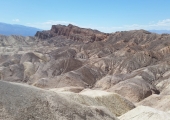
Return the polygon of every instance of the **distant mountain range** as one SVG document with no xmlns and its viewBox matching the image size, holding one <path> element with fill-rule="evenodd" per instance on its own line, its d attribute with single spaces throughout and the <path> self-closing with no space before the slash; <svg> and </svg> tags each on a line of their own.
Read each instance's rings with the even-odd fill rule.
<svg viewBox="0 0 170 120">
<path fill-rule="evenodd" d="M 37 31 L 41 31 L 42 30 L 37 28 L 25 26 L 22 25 L 12 24 L 1 23 L 0 21 L 0 34 L 3 35 L 15 35 L 30 36 L 34 36 L 35 35 Z"/>
<path fill-rule="evenodd" d="M 147 30 L 153 33 L 161 34 L 166 33 L 166 34 L 170 34 L 170 30 Z"/>
<path fill-rule="evenodd" d="M 33 36 L 35 35 L 37 31 L 42 31 L 42 29 L 40 29 L 32 27 L 22 25 L 14 24 L 9 24 L 0 22 L 0 35 L 14 35 L 29 36 Z M 161 34 L 165 33 L 170 34 L 170 30 L 146 30 L 153 33 Z"/>
</svg>

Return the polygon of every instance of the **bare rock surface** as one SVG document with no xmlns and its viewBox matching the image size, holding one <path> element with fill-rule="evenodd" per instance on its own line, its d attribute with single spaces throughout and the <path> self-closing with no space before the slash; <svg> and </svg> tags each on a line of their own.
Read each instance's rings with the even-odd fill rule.
<svg viewBox="0 0 170 120">
<path fill-rule="evenodd" d="M 128 99 L 133 102 L 138 102 L 147 97 L 153 94 L 153 93 L 157 93 L 158 95 L 158 92 L 154 86 L 142 79 L 142 77 L 137 77 L 137 76 L 131 79 L 128 79 L 125 81 L 120 82 L 111 88 L 107 90 L 109 91 L 113 91 L 119 94 L 120 94 Z"/>
<path fill-rule="evenodd" d="M 144 106 L 139 106 L 134 109 L 130 111 L 119 117 L 120 120 L 170 120 L 170 113 L 157 110 L 156 109 Z"/>
<path fill-rule="evenodd" d="M 46 39 L 52 37 L 60 35 L 64 36 L 68 39 L 70 39 L 80 41 L 87 41 L 85 42 L 94 41 L 101 41 L 106 39 L 109 34 L 106 34 L 96 30 L 82 28 L 75 26 L 71 24 L 67 25 L 69 26 L 59 25 L 53 25 L 51 29 L 52 30 L 47 31 L 37 32 L 35 36 L 42 39 Z"/>
<path fill-rule="evenodd" d="M 170 79 L 166 79 L 162 81 L 157 84 L 156 86 L 159 91 L 161 91 L 161 93 L 159 94 L 164 95 L 170 95 Z"/>
<path fill-rule="evenodd" d="M 0 97 L 1 95 L 0 104 L 0 119 L 3 120 L 33 120 L 40 120 L 44 119 L 49 120 L 102 120 L 100 119 L 109 120 L 118 120 L 114 115 L 105 108 L 104 107 L 94 106 L 87 106 L 80 104 L 77 103 L 72 100 L 62 96 L 61 94 L 50 91 L 37 88 L 17 83 L 12 83 L 0 81 Z"/>
<path fill-rule="evenodd" d="M 69 91 L 62 92 L 62 96 L 72 100 L 78 103 L 89 106 L 101 106 L 105 107 L 111 112 L 117 116 L 119 116 L 125 113 L 134 108 L 135 108 L 135 105 L 121 96 L 115 93 L 111 93 L 99 90 L 93 90 L 87 89 L 80 92 L 81 93 L 77 93 L 67 92 Z M 57 89 L 53 89 L 51 90 L 57 92 L 55 93 L 61 92 L 61 91 Z"/>
<path fill-rule="evenodd" d="M 85 89 L 82 87 L 64 87 L 60 88 L 57 88 L 49 89 L 55 92 L 69 92 L 78 93 L 82 91 L 83 90 Z"/>
<path fill-rule="evenodd" d="M 168 112 L 170 109 L 170 103 L 169 105 L 170 99 L 170 83 L 169 79 L 166 79 L 160 82 L 156 85 L 157 88 L 160 92 L 160 94 L 154 94 L 148 97 L 136 104 L 137 105 L 141 105 L 148 106 L 161 110 Z M 164 74 L 166 76 L 168 72 Z"/>
<path fill-rule="evenodd" d="M 85 89 L 100 90 L 110 92 L 113 94 L 117 93 L 135 104 L 146 105 L 162 110 L 169 111 L 163 103 L 166 103 L 170 92 L 169 80 L 170 76 L 170 34 L 156 34 L 143 30 L 121 31 L 107 34 L 96 30 L 82 28 L 72 25 L 65 26 L 61 25 L 53 25 L 51 29 L 52 30 L 39 32 L 33 37 L 26 37 L 11 35 L 13 36 L 6 36 L 0 35 L 0 81 L 16 82 L 38 87 L 44 89 L 51 89 L 61 91 L 65 94 L 63 91 L 70 91 L 75 92 L 69 94 L 80 94 Z M 115 113 L 115 114 L 120 115 L 125 112 Z M 153 105 L 149 102 L 153 100 Z M 158 106 L 154 104 L 154 102 L 158 104 Z M 162 102 L 160 104 L 158 99 Z M 100 104 L 96 102 L 95 104 Z"/>
<path fill-rule="evenodd" d="M 148 106 L 153 108 L 167 112 L 170 111 L 170 95 L 158 95 L 154 94 L 146 98 L 140 102 L 136 104 L 137 106 L 140 105 Z"/>
</svg>

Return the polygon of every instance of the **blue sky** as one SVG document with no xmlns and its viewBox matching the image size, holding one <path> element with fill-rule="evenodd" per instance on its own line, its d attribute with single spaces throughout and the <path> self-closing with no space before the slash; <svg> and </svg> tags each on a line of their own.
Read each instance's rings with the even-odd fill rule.
<svg viewBox="0 0 170 120">
<path fill-rule="evenodd" d="M 18 24 L 35 27 L 43 29 L 50 29 L 52 24 L 64 24 L 66 25 L 70 23 L 81 27 L 97 29 L 104 32 L 111 32 L 123 30 L 142 29 L 151 30 L 156 29 L 162 30 L 162 29 L 166 30 L 170 30 L 170 0 L 0 0 L 0 22 L 3 22 L 13 24 Z"/>
</svg>

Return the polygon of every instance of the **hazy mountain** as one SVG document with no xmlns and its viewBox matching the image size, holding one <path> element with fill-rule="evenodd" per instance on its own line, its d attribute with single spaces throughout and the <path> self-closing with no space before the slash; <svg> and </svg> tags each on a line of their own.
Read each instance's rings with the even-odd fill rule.
<svg viewBox="0 0 170 120">
<path fill-rule="evenodd" d="M 2 23 L 0 21 L 0 34 L 5 35 L 15 35 L 30 36 L 34 36 L 36 32 L 40 30 L 41 29 L 26 26 L 14 24 L 10 24 Z"/>
<path fill-rule="evenodd" d="M 148 30 L 151 32 L 159 34 L 164 34 L 165 33 L 170 34 L 170 30 Z"/>
</svg>

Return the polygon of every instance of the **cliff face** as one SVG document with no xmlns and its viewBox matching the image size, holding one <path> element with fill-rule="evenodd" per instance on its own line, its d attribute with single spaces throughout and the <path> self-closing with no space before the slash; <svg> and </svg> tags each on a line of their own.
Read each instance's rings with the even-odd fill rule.
<svg viewBox="0 0 170 120">
<path fill-rule="evenodd" d="M 90 41 L 102 41 L 106 39 L 107 38 L 109 34 L 103 33 L 99 31 L 95 30 L 82 28 L 69 24 L 68 26 L 62 25 L 53 25 L 51 29 L 52 30 L 46 31 L 41 31 L 43 32 L 38 31 L 35 36 L 41 39 L 45 39 L 57 36 L 64 36 L 68 39 L 79 41 L 85 41 L 89 42 Z"/>
</svg>

